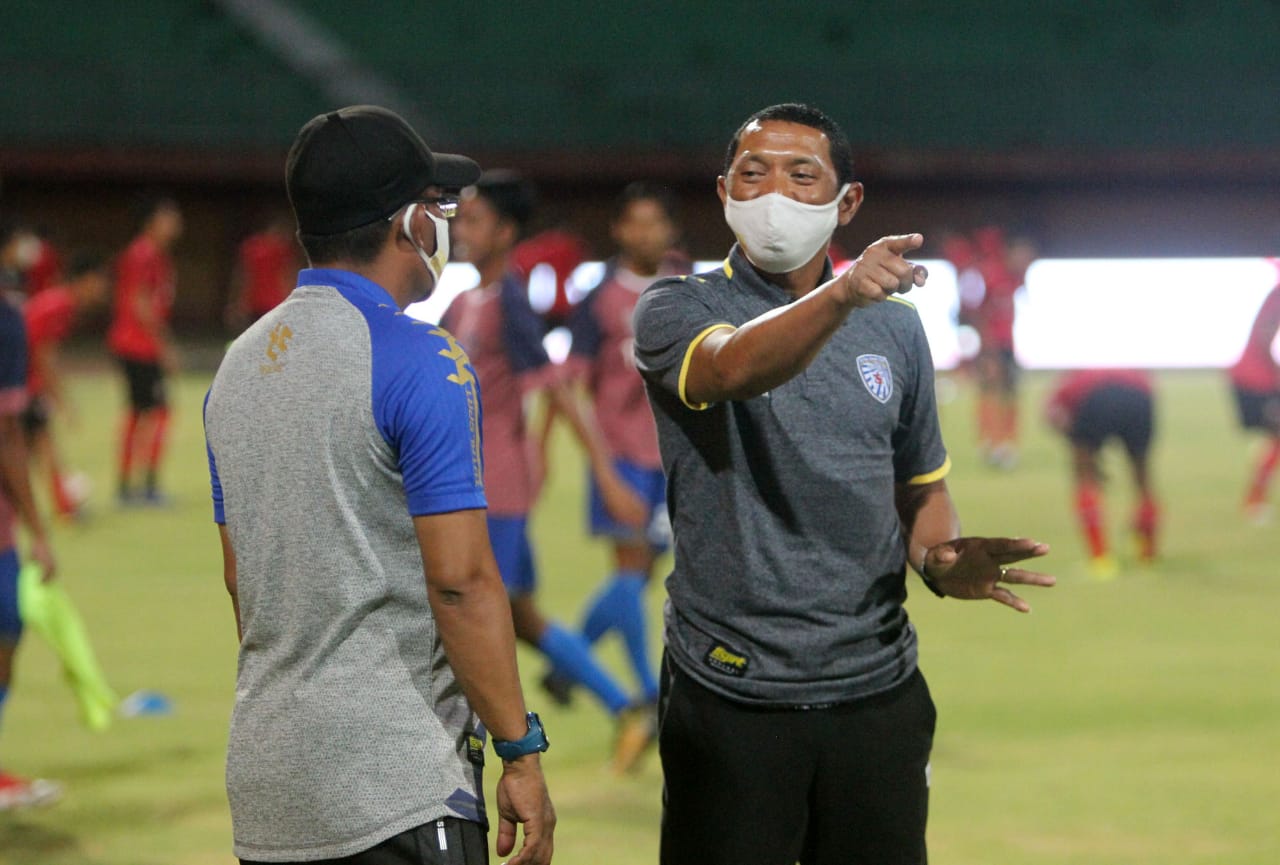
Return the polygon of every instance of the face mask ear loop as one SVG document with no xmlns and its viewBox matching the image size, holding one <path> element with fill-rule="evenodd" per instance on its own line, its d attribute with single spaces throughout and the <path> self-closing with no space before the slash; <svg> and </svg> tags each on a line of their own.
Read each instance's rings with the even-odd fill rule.
<svg viewBox="0 0 1280 865">
<path fill-rule="evenodd" d="M 440 280 L 448 258 L 448 227 L 445 221 L 436 217 L 427 210 L 425 204 L 419 203 L 415 207 L 422 207 L 424 216 L 432 222 L 435 230 L 436 248 L 435 253 L 428 256 L 422 246 L 412 234 L 411 224 L 414 207 L 407 208 L 402 219 L 402 229 L 405 235 L 426 267 L 431 272 L 436 283 Z"/>
<path fill-rule="evenodd" d="M 449 252 L 449 233 L 447 220 L 432 215 L 423 204 L 424 213 L 434 225 L 436 237 L 436 248 L 429 260 L 429 264 L 436 278 L 437 282 L 442 274 L 447 263 Z"/>
<path fill-rule="evenodd" d="M 412 233 L 411 226 L 412 215 L 415 207 L 420 205 L 416 204 L 405 209 L 402 219 L 402 229 L 405 236 L 416 249 L 420 248 Z"/>
</svg>

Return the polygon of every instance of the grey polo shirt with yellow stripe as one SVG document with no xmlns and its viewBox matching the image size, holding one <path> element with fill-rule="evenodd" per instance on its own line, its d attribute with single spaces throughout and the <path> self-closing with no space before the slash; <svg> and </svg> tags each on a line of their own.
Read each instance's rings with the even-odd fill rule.
<svg viewBox="0 0 1280 865">
<path fill-rule="evenodd" d="M 635 354 L 657 421 L 675 539 L 674 568 L 667 580 L 666 645 L 672 661 L 709 689 L 741 702 L 806 707 L 848 701 L 884 691 L 905 680 L 916 669 L 917 639 L 905 611 L 905 552 L 895 500 L 895 485 L 928 483 L 944 477 L 950 465 L 938 425 L 930 349 L 914 306 L 896 298 L 852 313 L 802 374 L 760 397 L 705 405 L 689 404 L 685 390 L 689 359 L 698 343 L 717 328 L 734 328 L 791 302 L 789 294 L 759 277 L 736 245 L 720 270 L 659 281 L 643 293 L 635 313 Z"/>
</svg>

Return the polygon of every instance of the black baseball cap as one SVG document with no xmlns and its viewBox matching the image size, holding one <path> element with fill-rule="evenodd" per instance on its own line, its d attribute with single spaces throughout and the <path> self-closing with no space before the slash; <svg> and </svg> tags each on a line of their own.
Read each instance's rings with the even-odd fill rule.
<svg viewBox="0 0 1280 865">
<path fill-rule="evenodd" d="M 327 235 L 339 234 L 390 216 L 431 186 L 459 189 L 474 183 L 482 171 L 476 163 L 463 155 L 434 153 L 404 119 L 391 110 L 373 105 L 357 105 L 316 116 L 301 128 L 289 152 L 286 164 L 286 189 L 302 234 Z"/>
</svg>

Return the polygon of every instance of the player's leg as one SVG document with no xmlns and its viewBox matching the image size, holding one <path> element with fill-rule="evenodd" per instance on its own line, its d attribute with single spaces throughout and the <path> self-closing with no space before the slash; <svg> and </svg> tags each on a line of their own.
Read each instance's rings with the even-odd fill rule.
<svg viewBox="0 0 1280 865">
<path fill-rule="evenodd" d="M 1018 459 L 1018 387 L 1019 371 L 1013 349 L 1009 347 L 1000 349 L 997 356 L 996 410 L 995 430 L 996 444 L 992 453 L 992 462 L 1000 468 L 1011 469 L 1015 467 Z"/>
<path fill-rule="evenodd" d="M 1248 515 L 1257 522 L 1265 522 L 1269 515 L 1268 494 L 1270 485 L 1280 461 L 1280 393 L 1272 392 L 1253 395 L 1253 404 L 1248 425 L 1261 430 L 1267 434 L 1262 446 L 1262 450 L 1253 470 L 1244 505 Z"/>
<path fill-rule="evenodd" d="M 137 459 L 139 432 L 139 424 L 142 411 L 140 407 L 148 401 L 147 390 L 140 364 L 127 359 L 121 359 L 127 394 L 127 409 L 122 423 L 118 456 L 118 496 L 121 504 L 128 504 L 134 501 L 136 494 L 133 484 L 133 474 Z"/>
<path fill-rule="evenodd" d="M 1077 411 L 1067 436 L 1071 442 L 1076 516 L 1087 545 L 1090 571 L 1099 580 L 1112 579 L 1119 569 L 1110 553 L 1105 528 L 1102 488 L 1102 478 L 1099 460 L 1102 446 L 1108 437 L 1115 433 L 1113 416 L 1109 412 L 1110 404 L 1103 391 L 1095 391 L 1084 400 Z"/>
<path fill-rule="evenodd" d="M 161 505 L 166 503 L 166 499 L 159 489 L 158 474 L 168 442 L 169 416 L 166 375 L 160 364 L 147 364 L 147 386 L 146 413 L 148 421 L 148 427 L 144 453 L 145 469 L 143 498 L 148 504 Z"/>
<path fill-rule="evenodd" d="M 52 414 L 46 401 L 40 395 L 32 398 L 23 417 L 23 423 L 33 467 L 48 479 L 50 495 L 55 513 L 61 517 L 74 517 L 80 506 L 64 484 L 64 476 L 52 433 Z"/>
<path fill-rule="evenodd" d="M 999 441 L 999 382 L 1000 374 L 999 363 L 994 349 L 984 346 L 980 350 L 975 360 L 974 367 L 978 388 L 977 411 L 977 431 L 980 455 L 983 459 L 989 462 L 993 459 L 995 448 Z"/>
<path fill-rule="evenodd" d="M 1 721 L 12 680 L 13 659 L 22 634 L 22 624 L 18 603 L 18 583 L 19 561 L 15 550 L 11 548 L 0 553 L 0 717 Z M 59 785 L 42 779 L 24 779 L 0 770 L 0 811 L 4 811 L 51 803 L 60 796 Z"/>
<path fill-rule="evenodd" d="M 811 711 L 824 727 L 809 747 L 818 754 L 818 766 L 812 798 L 813 810 L 801 865 L 922 865 L 926 862 L 925 833 L 928 813 L 930 758 L 936 719 L 935 708 L 923 675 L 917 670 L 907 681 L 884 693 L 846 705 Z"/>
<path fill-rule="evenodd" d="M 801 851 L 809 812 L 808 801 L 817 753 L 805 731 L 811 712 L 775 711 L 744 706 L 715 695 L 664 659 L 660 719 L 660 749 L 664 778 L 660 865 L 742 865 L 746 863 L 796 863 Z"/>
<path fill-rule="evenodd" d="M 582 632 L 588 643 L 593 644 L 608 632 L 616 630 L 622 637 L 627 656 L 640 687 L 642 702 L 651 703 L 657 700 L 658 684 L 649 653 L 647 615 L 645 611 L 645 594 L 656 555 L 667 546 L 666 536 L 658 537 L 651 531 L 639 532 L 614 520 L 605 508 L 602 495 L 593 478 L 589 478 L 589 512 L 591 534 L 611 539 L 614 555 L 614 569 L 593 595 L 584 614 Z M 646 469 L 624 460 L 617 460 L 614 465 L 619 474 L 649 506 L 652 513 L 665 512 L 665 481 L 660 469 Z M 569 695 L 563 686 L 564 677 L 554 669 L 543 678 L 544 687 L 566 703 Z"/>
<path fill-rule="evenodd" d="M 19 561 L 15 550 L 11 548 L 0 553 L 0 720 L 2 720 L 11 680 L 13 658 L 22 633 L 22 623 L 18 606 L 18 581 Z"/>
<path fill-rule="evenodd" d="M 1128 458 L 1137 496 L 1133 522 L 1138 557 L 1141 562 L 1151 562 L 1156 558 L 1159 517 L 1159 509 L 1151 477 L 1149 453 L 1154 431 L 1154 412 L 1150 394 L 1135 389 L 1129 391 L 1125 406 L 1126 416 L 1120 436 Z"/>
<path fill-rule="evenodd" d="M 488 516 L 488 525 L 491 544 L 510 602 L 514 627 L 517 638 L 542 652 L 558 670 L 596 695 L 612 715 L 618 715 L 628 708 L 631 702 L 625 693 L 595 660 L 586 641 L 579 635 L 544 617 L 535 602 L 536 575 L 532 551 L 527 534 L 527 519 L 523 517 Z"/>
</svg>

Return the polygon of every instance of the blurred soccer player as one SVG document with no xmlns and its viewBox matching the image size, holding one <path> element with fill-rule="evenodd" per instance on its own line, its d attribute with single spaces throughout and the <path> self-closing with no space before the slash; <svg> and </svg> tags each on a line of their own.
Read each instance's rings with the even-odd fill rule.
<svg viewBox="0 0 1280 865">
<path fill-rule="evenodd" d="M 981 342 L 974 366 L 979 386 L 978 409 L 979 446 L 986 461 L 994 467 L 1009 469 L 1015 467 L 1018 456 L 1018 383 L 1019 375 L 1014 346 L 1015 296 L 1025 281 L 1026 271 L 1035 258 L 1035 248 L 1028 238 L 1015 238 L 1006 242 L 1004 231 L 997 226 L 987 226 L 973 233 L 972 266 L 961 271 L 961 292 L 962 314 L 975 328 Z M 975 275 L 979 278 L 975 291 L 971 284 Z"/>
<path fill-rule="evenodd" d="M 214 504 L 224 554 L 224 578 L 235 608 L 240 651 L 226 772 L 237 856 L 244 862 L 304 861 L 346 865 L 458 865 L 488 861 L 482 765 L 486 730 L 503 762 L 497 786 L 498 855 L 512 853 L 520 823 L 525 841 L 512 863 L 543 865 L 551 861 L 555 818 L 538 757 L 548 744 L 537 715 L 527 712 L 520 686 L 510 612 L 486 531 L 478 385 L 468 357 L 449 333 L 401 313 L 433 292 L 450 255 L 447 221 L 456 212 L 456 190 L 478 178 L 480 168 L 467 157 L 432 152 L 400 116 L 375 106 L 354 106 L 314 118 L 301 129 L 288 155 L 286 183 L 309 264 L 288 299 L 250 327 L 229 348 L 206 399 L 205 417 Z"/>
<path fill-rule="evenodd" d="M 35 232 L 39 248 L 26 274 L 27 292 L 32 297 L 60 283 L 63 278 L 62 258 L 58 250 L 43 227 L 37 226 Z"/>
<path fill-rule="evenodd" d="M 567 371 L 585 383 L 591 395 L 595 420 L 612 455 L 615 469 L 649 509 L 648 525 L 640 528 L 620 522 L 610 515 L 597 484 L 590 482 L 589 522 L 591 533 L 612 541 L 614 569 L 587 608 L 582 625 L 584 638 L 593 643 L 609 631 L 619 632 L 645 701 L 657 704 L 658 684 L 649 654 L 644 595 L 657 555 L 668 547 L 670 527 L 666 511 L 665 484 L 653 416 L 634 362 L 632 316 L 639 294 L 659 277 L 689 272 L 688 260 L 672 249 L 678 237 L 671 194 L 659 186 L 637 182 L 626 187 L 618 201 L 610 230 L 619 254 L 608 262 L 603 279 L 575 308 L 568 324 L 573 338 Z M 554 678 L 543 683 L 552 691 L 558 686 Z"/>
<path fill-rule="evenodd" d="M 1104 521 L 1100 453 L 1107 440 L 1117 438 L 1124 448 L 1138 498 L 1132 522 L 1138 560 L 1147 563 L 1156 557 L 1159 510 L 1151 479 L 1149 451 L 1154 429 L 1153 395 L 1150 376 L 1141 370 L 1078 370 L 1065 374 L 1056 385 L 1045 410 L 1050 424 L 1069 440 L 1072 450 L 1076 511 L 1089 551 L 1091 572 L 1097 579 L 1108 580 L 1116 575 L 1119 567 L 1108 546 Z"/>
<path fill-rule="evenodd" d="M 530 302 L 548 330 L 565 324 L 577 299 L 569 295 L 568 286 L 575 269 L 588 259 L 588 249 L 585 242 L 579 234 L 565 226 L 556 226 L 540 232 L 521 241 L 513 250 L 511 256 L 512 268 L 523 276 L 530 285 Z"/>
<path fill-rule="evenodd" d="M 28 386 L 30 401 L 24 416 L 24 423 L 36 464 L 47 474 L 55 512 L 61 517 L 73 517 L 82 503 L 82 494 L 69 490 L 58 457 L 51 423 L 55 415 L 72 418 L 73 410 L 65 389 L 59 359 L 60 347 L 80 317 L 103 302 L 110 288 L 109 269 L 103 257 L 90 253 L 81 253 L 72 258 L 64 281 L 33 295 L 23 308 L 29 351 Z"/>
<path fill-rule="evenodd" d="M 648 510 L 616 473 L 598 431 L 584 419 L 560 369 L 551 363 L 542 343 L 543 324 L 529 304 L 525 282 L 512 270 L 510 255 L 532 213 L 532 193 L 528 182 L 509 171 L 490 171 L 463 193 L 459 214 L 451 226 L 456 257 L 477 267 L 481 285 L 456 297 L 441 320 L 470 355 L 482 387 L 484 455 L 489 532 L 510 603 L 517 637 L 541 651 L 556 669 L 593 692 L 619 722 L 615 766 L 627 769 L 654 736 L 648 713 L 637 706 L 595 659 L 582 636 L 545 617 L 535 603 L 536 567 L 528 535 L 528 517 L 533 503 L 536 453 L 530 441 L 525 411 L 527 395 L 544 392 L 587 450 L 594 475 L 611 512 L 637 526 L 646 524 Z"/>
<path fill-rule="evenodd" d="M 23 631 L 18 605 L 18 577 L 20 565 L 16 547 L 15 517 L 24 522 L 29 532 L 31 560 L 39 565 L 46 581 L 54 577 L 55 566 L 44 523 L 37 510 L 31 488 L 28 464 L 28 452 L 20 418 L 26 405 L 27 350 L 21 313 L 7 300 L 0 296 L 0 719 L 11 685 L 13 660 Z M 47 803 L 56 799 L 59 794 L 58 786 L 43 780 L 27 780 L 0 770 L 0 811 Z"/>
<path fill-rule="evenodd" d="M 183 218 L 176 202 L 167 198 L 145 200 L 140 207 L 139 231 L 117 262 L 113 314 L 107 337 L 109 348 L 121 363 L 128 394 L 128 408 L 121 434 L 118 468 L 118 500 L 123 504 L 163 505 L 167 501 L 158 486 L 158 473 L 167 440 L 169 415 L 166 379 L 177 371 L 178 357 L 168 325 L 175 294 L 175 272 L 170 250 L 183 232 Z M 135 471 L 140 465 L 144 476 L 140 487 L 136 484 Z"/>
<path fill-rule="evenodd" d="M 1261 455 L 1253 471 L 1244 502 L 1246 513 L 1254 522 L 1265 523 L 1271 517 L 1267 491 L 1280 460 L 1280 369 L 1273 348 L 1280 330 L 1280 285 L 1276 285 L 1265 298 L 1255 317 L 1248 339 L 1240 357 L 1229 372 L 1234 391 L 1240 424 L 1247 430 L 1256 429 L 1266 434 Z"/>
<path fill-rule="evenodd" d="M 28 277 L 30 269 L 38 259 L 40 252 L 40 241 L 38 236 L 23 223 L 13 220 L 7 220 L 0 224 L 0 295 L 7 295 L 12 303 L 18 303 L 25 299 L 28 289 Z"/>
<path fill-rule="evenodd" d="M 280 213 L 275 215 L 264 229 L 249 236 L 239 245 L 231 292 L 225 314 L 226 323 L 237 331 L 260 318 L 284 300 L 292 289 L 299 263 L 299 248 L 294 235 L 293 220 L 286 214 Z"/>
</svg>

